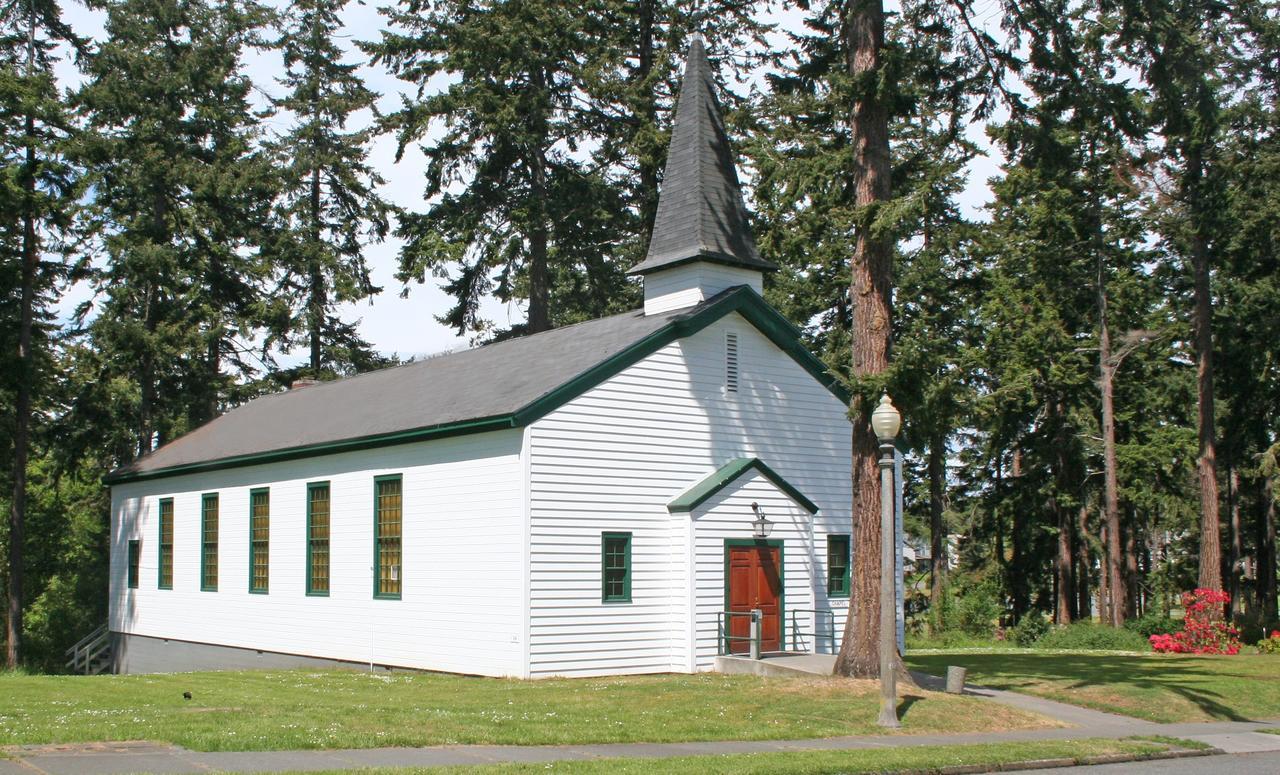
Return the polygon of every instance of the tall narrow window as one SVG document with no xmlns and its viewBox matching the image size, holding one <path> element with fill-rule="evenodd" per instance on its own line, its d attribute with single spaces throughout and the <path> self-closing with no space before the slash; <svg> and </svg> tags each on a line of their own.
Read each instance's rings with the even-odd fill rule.
<svg viewBox="0 0 1280 775">
<path fill-rule="evenodd" d="M 269 556 L 270 510 L 269 489 L 253 489 L 250 494 L 251 507 L 250 513 L 250 593 L 267 593 L 269 586 Z"/>
<path fill-rule="evenodd" d="M 725 389 L 729 392 L 738 392 L 739 374 L 738 335 L 734 332 L 725 332 L 725 362 L 726 370 Z"/>
<path fill-rule="evenodd" d="M 330 488 L 327 482 L 308 484 L 307 523 L 307 585 L 306 590 L 308 595 L 325 596 L 329 594 L 330 540 Z"/>
<path fill-rule="evenodd" d="M 218 584 L 219 497 L 217 493 L 210 493 L 202 495 L 201 527 L 201 591 L 216 591 Z"/>
<path fill-rule="evenodd" d="M 828 572 L 827 589 L 829 597 L 848 597 L 850 593 L 850 537 L 846 535 L 827 535 L 827 568 Z"/>
<path fill-rule="evenodd" d="M 375 566 L 377 571 L 374 593 L 375 597 L 397 599 L 401 597 L 402 581 L 402 478 L 398 475 L 375 478 Z"/>
<path fill-rule="evenodd" d="M 602 538 L 602 602 L 631 602 L 631 533 L 603 533 Z"/>
<path fill-rule="evenodd" d="M 173 553 L 174 547 L 173 502 L 171 498 L 160 499 L 159 506 L 159 555 L 158 588 L 163 589 L 172 589 L 173 583 Z"/>
<path fill-rule="evenodd" d="M 140 541 L 136 539 L 128 541 L 128 551 L 127 582 L 128 587 L 134 589 L 138 588 L 139 584 L 141 551 L 140 550 Z"/>
</svg>

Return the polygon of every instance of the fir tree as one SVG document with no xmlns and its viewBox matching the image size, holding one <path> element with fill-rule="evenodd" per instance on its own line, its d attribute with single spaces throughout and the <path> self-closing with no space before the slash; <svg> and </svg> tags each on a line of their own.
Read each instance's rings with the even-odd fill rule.
<svg viewBox="0 0 1280 775">
<path fill-rule="evenodd" d="M 375 191 L 384 181 L 366 160 L 370 130 L 346 130 L 351 115 L 372 109 L 377 95 L 365 87 L 356 72 L 357 64 L 343 62 L 344 55 L 334 39 L 341 28 L 339 15 L 347 0 L 306 0 L 292 5 L 282 18 L 282 33 L 277 45 L 282 52 L 287 75 L 280 82 L 289 89 L 288 95 L 276 101 L 276 107 L 294 116 L 294 128 L 271 145 L 276 167 L 282 171 L 280 198 L 275 209 L 276 231 L 271 247 L 288 312 L 276 334 L 286 349 L 296 342 L 305 342 L 309 352 L 307 371 L 312 377 L 363 370 L 376 361 L 354 329 L 335 314 L 336 304 L 367 299 L 381 290 L 373 285 L 363 253 L 366 241 L 384 239 L 389 227 L 390 208 Z"/>
</svg>

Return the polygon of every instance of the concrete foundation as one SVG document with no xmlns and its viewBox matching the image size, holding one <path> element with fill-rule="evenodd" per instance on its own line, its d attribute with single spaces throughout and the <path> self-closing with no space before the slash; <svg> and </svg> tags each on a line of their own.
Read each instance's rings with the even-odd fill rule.
<svg viewBox="0 0 1280 775">
<path fill-rule="evenodd" d="M 212 670 L 283 669 L 304 667 L 323 668 L 369 668 L 369 663 L 358 663 L 211 644 L 200 643 L 111 632 L 113 672 L 121 674 L 166 673 Z M 386 670 L 392 666 L 374 665 L 375 669 Z"/>
</svg>

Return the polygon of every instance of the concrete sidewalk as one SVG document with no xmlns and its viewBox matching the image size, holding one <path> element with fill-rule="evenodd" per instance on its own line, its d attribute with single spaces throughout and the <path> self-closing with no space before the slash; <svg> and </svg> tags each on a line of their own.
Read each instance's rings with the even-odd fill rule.
<svg viewBox="0 0 1280 775">
<path fill-rule="evenodd" d="M 966 692 L 1054 719 L 1066 725 L 1058 728 L 985 733 L 860 736 L 778 741 L 732 741 L 545 746 L 451 746 L 267 752 L 196 752 L 177 747 L 143 742 L 53 746 L 28 746 L 7 749 L 8 760 L 0 759 L 0 775 L 86 775 L 90 773 L 173 773 L 310 771 L 378 767 L 419 767 L 543 762 L 621 757 L 652 758 L 726 754 L 905 747 L 1160 735 L 1195 740 L 1229 753 L 1280 751 L 1280 735 L 1259 733 L 1255 730 L 1277 726 L 1280 722 L 1223 722 L 1158 724 L 1009 692 L 973 687 Z M 935 688 L 939 679 L 922 674 L 912 675 L 923 688 Z M 814 673 L 823 666 L 811 661 L 785 665 L 792 670 L 802 664 Z"/>
</svg>

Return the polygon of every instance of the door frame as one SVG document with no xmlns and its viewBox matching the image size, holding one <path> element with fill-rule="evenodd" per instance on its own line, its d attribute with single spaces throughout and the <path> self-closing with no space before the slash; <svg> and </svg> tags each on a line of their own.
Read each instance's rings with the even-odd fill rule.
<svg viewBox="0 0 1280 775">
<path fill-rule="evenodd" d="M 785 604 L 785 551 L 783 539 L 728 538 L 724 540 L 723 559 L 723 573 L 722 577 L 724 606 L 722 610 L 730 611 L 730 547 L 769 547 L 778 549 L 779 593 L 778 597 L 779 617 L 779 651 L 786 651 L 787 626 Z"/>
</svg>

